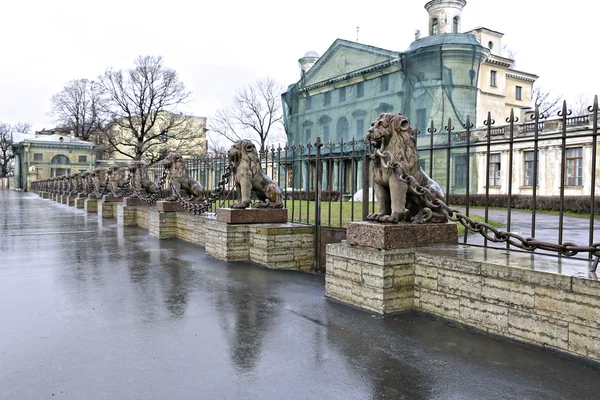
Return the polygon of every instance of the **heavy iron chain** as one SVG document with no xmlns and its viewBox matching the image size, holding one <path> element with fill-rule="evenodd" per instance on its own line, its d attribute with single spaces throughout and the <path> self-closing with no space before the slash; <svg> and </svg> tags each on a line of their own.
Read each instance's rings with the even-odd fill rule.
<svg viewBox="0 0 600 400">
<path fill-rule="evenodd" d="M 225 189 L 231 176 L 233 169 L 233 163 L 231 162 L 225 169 L 225 171 L 220 180 L 217 188 L 212 191 L 202 202 L 194 202 L 184 199 L 178 191 L 171 185 L 171 189 L 178 202 L 183 205 L 186 211 L 193 214 L 198 215 L 202 214 L 211 209 Z"/>
<path fill-rule="evenodd" d="M 131 173 L 129 173 L 128 178 L 126 182 L 124 182 L 123 187 L 117 187 L 117 191 L 113 192 L 113 196 L 117 198 L 122 198 L 128 195 L 129 193 L 126 189 L 132 185 L 130 185 L 131 179 Z"/>
<path fill-rule="evenodd" d="M 132 189 L 135 195 L 138 197 L 141 202 L 147 206 L 151 206 L 155 204 L 160 195 L 160 193 L 163 189 L 168 173 L 167 167 L 165 167 L 162 175 L 157 186 L 157 189 L 155 193 L 148 195 L 150 196 L 145 196 L 141 193 L 140 189 L 136 187 L 134 183 L 130 172 L 129 181 Z"/>
<path fill-rule="evenodd" d="M 571 258 L 579 253 L 588 253 L 595 258 L 593 263 L 590 267 L 590 272 L 595 272 L 598 266 L 600 259 L 600 243 L 595 243 L 590 246 L 578 246 L 576 243 L 568 242 L 560 244 L 539 241 L 534 238 L 526 238 L 511 232 L 501 231 L 489 224 L 484 222 L 475 222 L 459 210 L 450 208 L 446 203 L 439 199 L 435 198 L 434 194 L 427 188 L 420 185 L 414 177 L 406 173 L 403 167 L 399 163 L 392 160 L 389 152 L 376 150 L 375 154 L 371 155 L 371 159 L 379 158 L 383 167 L 393 170 L 395 177 L 402 182 L 406 183 L 414 193 L 422 197 L 424 203 L 430 208 L 434 210 L 438 210 L 446 216 L 450 221 L 458 222 L 470 231 L 481 234 L 486 239 L 492 242 L 499 243 L 507 243 L 512 246 L 531 252 L 538 250 L 544 250 L 558 253 Z M 390 162 L 385 160 L 390 158 Z"/>
</svg>

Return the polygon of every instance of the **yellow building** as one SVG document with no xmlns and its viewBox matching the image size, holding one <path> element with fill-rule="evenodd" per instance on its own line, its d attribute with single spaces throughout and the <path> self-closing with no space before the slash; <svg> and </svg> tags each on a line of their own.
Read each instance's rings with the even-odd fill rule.
<svg viewBox="0 0 600 400">
<path fill-rule="evenodd" d="M 185 157 L 203 157 L 206 153 L 206 118 L 186 115 L 179 115 L 162 111 L 147 137 L 157 136 L 144 145 L 144 158 L 154 160 L 169 152 L 179 152 Z M 124 118 L 111 124 L 107 132 L 112 138 L 118 150 L 113 148 L 110 152 L 110 157 L 116 161 L 130 161 L 136 154 L 137 139 L 128 127 L 129 121 Z"/>
</svg>

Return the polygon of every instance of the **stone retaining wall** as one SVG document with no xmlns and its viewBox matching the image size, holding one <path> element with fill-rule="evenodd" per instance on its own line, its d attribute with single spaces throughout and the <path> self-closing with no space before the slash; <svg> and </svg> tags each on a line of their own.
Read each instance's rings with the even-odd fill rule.
<svg viewBox="0 0 600 400">
<path fill-rule="evenodd" d="M 366 248 L 351 247 L 344 244 L 334 244 L 327 247 L 328 266 L 326 280 L 326 295 L 335 299 L 383 314 L 412 309 L 436 315 L 493 333 L 600 361 L 600 281 L 536 270 L 517 258 L 506 263 L 484 258 L 469 259 L 460 251 L 436 253 L 435 249 L 400 250 L 382 251 Z"/>
</svg>

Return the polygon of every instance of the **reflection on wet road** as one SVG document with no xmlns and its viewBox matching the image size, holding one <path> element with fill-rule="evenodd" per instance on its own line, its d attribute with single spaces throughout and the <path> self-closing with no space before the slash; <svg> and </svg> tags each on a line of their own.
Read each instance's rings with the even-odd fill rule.
<svg viewBox="0 0 600 400">
<path fill-rule="evenodd" d="M 600 388 L 600 367 L 571 357 L 457 328 L 424 316 L 406 314 L 384 318 L 325 299 L 323 277 L 291 272 L 270 271 L 247 263 L 225 263 L 205 256 L 203 248 L 176 240 L 151 239 L 143 228 L 119 228 L 113 219 L 101 221 L 94 215 L 26 193 L 0 192 L 0 399 L 68 398 L 73 399 L 541 399 L 573 399 L 596 398 Z"/>
</svg>

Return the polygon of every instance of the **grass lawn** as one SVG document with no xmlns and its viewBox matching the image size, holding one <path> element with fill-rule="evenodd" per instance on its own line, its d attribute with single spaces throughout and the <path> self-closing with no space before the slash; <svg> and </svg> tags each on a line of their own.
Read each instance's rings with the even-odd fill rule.
<svg viewBox="0 0 600 400">
<path fill-rule="evenodd" d="M 330 203 L 326 202 L 322 202 L 321 209 L 321 226 L 343 227 L 347 227 L 348 223 L 354 221 L 362 221 L 362 202 L 336 202 Z M 292 222 L 311 224 L 315 223 L 315 201 L 287 200 L 284 205 L 288 210 L 288 219 Z M 468 216 L 476 222 L 483 222 L 484 218 L 472 214 Z M 459 223 L 458 228 L 459 235 L 463 235 L 465 228 Z M 497 227 L 502 227 L 502 224 L 489 220 L 490 225 Z M 375 204 L 375 210 L 378 211 L 378 206 Z M 352 211 L 354 207 L 354 214 L 352 219 Z"/>
</svg>

